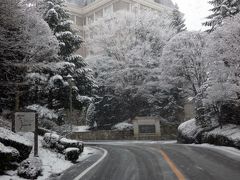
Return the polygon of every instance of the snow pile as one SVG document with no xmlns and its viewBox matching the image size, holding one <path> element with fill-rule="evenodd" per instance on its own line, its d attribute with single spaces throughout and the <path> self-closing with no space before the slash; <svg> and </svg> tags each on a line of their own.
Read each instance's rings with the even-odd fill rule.
<svg viewBox="0 0 240 180">
<path fill-rule="evenodd" d="M 178 128 L 178 141 L 182 143 L 191 143 L 195 142 L 196 138 L 196 137 L 198 134 L 202 129 L 200 126 L 197 126 L 196 121 L 196 119 L 193 119 L 189 120 L 181 124 Z"/>
<path fill-rule="evenodd" d="M 88 126 L 74 126 L 73 128 L 73 132 L 89 132 L 90 127 Z"/>
<path fill-rule="evenodd" d="M 42 170 L 42 162 L 40 158 L 35 157 L 31 157 L 27 159 L 20 163 L 20 165 L 17 171 L 18 175 L 21 177 L 29 179 L 35 179 L 41 174 Z"/>
<path fill-rule="evenodd" d="M 133 130 L 133 124 L 131 124 L 126 122 L 123 122 L 119 123 L 113 126 L 112 129 L 120 131 L 131 130 Z"/>
<path fill-rule="evenodd" d="M 229 146 L 236 147 L 240 149 L 240 125 L 228 124 L 222 127 L 222 129 L 219 127 L 211 131 L 203 133 L 202 138 L 202 142 L 218 145 Z"/>
</svg>

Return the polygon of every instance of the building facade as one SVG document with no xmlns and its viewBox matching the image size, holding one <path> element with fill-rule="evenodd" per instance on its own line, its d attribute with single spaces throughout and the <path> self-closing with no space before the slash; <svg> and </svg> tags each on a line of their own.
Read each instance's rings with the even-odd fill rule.
<svg viewBox="0 0 240 180">
<path fill-rule="evenodd" d="M 174 7 L 174 6 L 171 0 L 67 0 L 66 5 L 66 9 L 70 12 L 71 16 L 71 20 L 73 21 L 76 26 L 78 30 L 80 35 L 84 38 L 86 37 L 85 28 L 87 26 L 98 20 L 100 18 L 102 18 L 110 14 L 120 11 L 125 11 L 140 12 L 146 10 L 150 10 L 162 13 L 161 12 L 169 14 L 171 13 Z M 80 54 L 86 57 L 88 54 L 85 48 L 84 47 L 80 50 Z"/>
</svg>

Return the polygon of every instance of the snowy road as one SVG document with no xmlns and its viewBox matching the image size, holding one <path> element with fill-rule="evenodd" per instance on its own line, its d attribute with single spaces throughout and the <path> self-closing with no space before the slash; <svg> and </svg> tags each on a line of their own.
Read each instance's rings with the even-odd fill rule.
<svg viewBox="0 0 240 180">
<path fill-rule="evenodd" d="M 68 171 L 58 179 L 65 180 L 75 179 L 84 180 L 240 180 L 240 156 L 228 152 L 222 151 L 217 148 L 202 147 L 174 144 L 163 144 L 145 143 L 145 144 L 125 142 L 126 143 L 115 143 L 115 145 L 110 145 L 111 143 L 98 144 L 97 146 L 106 149 L 108 152 L 105 158 L 96 165 L 79 179 L 76 174 L 80 174 L 98 159 L 104 153 L 102 152 L 87 160 Z"/>
</svg>

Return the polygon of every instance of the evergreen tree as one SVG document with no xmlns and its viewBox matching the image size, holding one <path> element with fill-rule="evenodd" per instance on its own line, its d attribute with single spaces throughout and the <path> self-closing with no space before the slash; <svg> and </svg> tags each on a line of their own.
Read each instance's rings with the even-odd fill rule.
<svg viewBox="0 0 240 180">
<path fill-rule="evenodd" d="M 214 7 L 211 9 L 210 10 L 214 13 L 207 17 L 208 21 L 204 22 L 203 25 L 206 26 L 210 27 L 211 28 L 207 30 L 207 32 L 211 32 L 215 30 L 218 26 L 222 25 L 223 19 L 227 17 L 231 17 L 239 13 L 240 9 L 240 0 L 212 0 L 208 2 Z"/>
<path fill-rule="evenodd" d="M 90 95 L 91 93 L 91 88 L 93 84 L 91 77 L 88 74 L 89 69 L 85 68 L 86 64 L 84 60 L 80 55 L 76 54 L 76 52 L 81 46 L 83 42 L 82 38 L 74 30 L 71 25 L 73 23 L 69 19 L 70 17 L 68 13 L 64 8 L 64 0 L 45 0 L 47 7 L 46 12 L 45 10 L 44 18 L 50 27 L 53 31 L 59 42 L 60 48 L 59 55 L 62 59 L 64 61 L 72 64 L 74 66 L 67 66 L 60 74 L 63 78 L 69 74 L 74 78 L 76 86 L 81 94 L 85 94 Z"/>
<path fill-rule="evenodd" d="M 176 5 L 175 4 L 175 8 L 172 13 L 172 19 L 171 26 L 177 30 L 177 33 L 187 30 L 185 23 L 185 19 L 183 18 L 184 16 L 179 10 L 178 6 Z"/>
<path fill-rule="evenodd" d="M 92 99 L 87 96 L 91 96 L 91 91 L 94 84 L 93 79 L 89 72 L 92 70 L 86 68 L 86 64 L 82 56 L 76 54 L 77 50 L 81 47 L 83 40 L 72 27 L 72 21 L 69 20 L 70 17 L 68 13 L 64 8 L 64 0 L 45 0 L 38 5 L 44 19 L 48 24 L 58 41 L 60 49 L 58 53 L 58 58 L 53 61 L 49 59 L 45 64 L 40 67 L 32 69 L 27 76 L 28 80 L 34 82 L 35 86 L 38 85 L 38 93 L 34 93 L 34 87 L 32 87 L 32 98 L 31 104 L 37 104 L 54 111 L 58 116 L 57 123 L 62 124 L 63 122 L 61 117 L 65 115 L 63 110 L 70 108 L 70 91 L 72 91 L 72 104 L 74 109 L 80 110 L 89 103 L 90 99 Z M 71 84 L 70 84 L 68 76 L 72 77 Z M 38 102 L 34 101 L 35 99 L 39 99 Z M 33 107 L 36 109 L 36 106 L 30 106 Z"/>
<path fill-rule="evenodd" d="M 23 81 L 28 69 L 43 61 L 52 57 L 57 53 L 58 45 L 57 40 L 49 28 L 47 24 L 42 18 L 36 11 L 35 7 L 30 7 L 24 2 L 20 0 L 13 0 L 9 1 L 5 0 L 0 2 L 0 49 L 0 77 L 1 83 L 0 87 L 1 109 L 8 109 L 13 110 L 15 105 L 15 98 L 16 90 L 24 91 L 25 96 L 21 96 L 20 103 L 20 109 L 24 106 L 27 101 L 26 94 L 28 93 L 26 85 L 27 83 Z"/>
</svg>

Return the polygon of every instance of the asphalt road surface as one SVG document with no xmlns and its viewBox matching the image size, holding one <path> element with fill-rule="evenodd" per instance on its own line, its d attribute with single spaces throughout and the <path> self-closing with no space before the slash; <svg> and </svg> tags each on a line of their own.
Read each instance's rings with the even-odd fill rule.
<svg viewBox="0 0 240 180">
<path fill-rule="evenodd" d="M 107 153 L 99 149 L 99 153 L 87 159 L 68 170 L 61 176 L 57 179 L 64 180 L 240 180 L 240 156 L 229 153 L 216 149 L 176 144 L 169 144 L 135 143 L 128 142 L 112 145 L 110 143 L 100 144 L 96 146 L 107 150 Z"/>
</svg>

